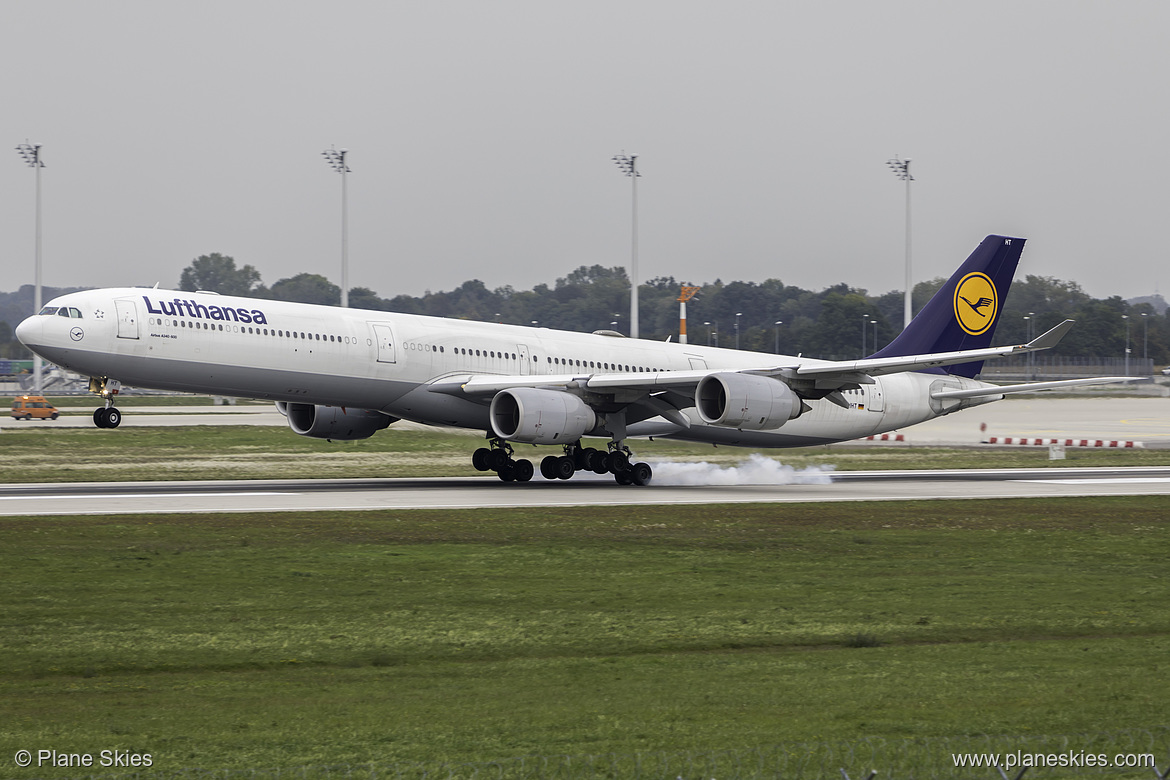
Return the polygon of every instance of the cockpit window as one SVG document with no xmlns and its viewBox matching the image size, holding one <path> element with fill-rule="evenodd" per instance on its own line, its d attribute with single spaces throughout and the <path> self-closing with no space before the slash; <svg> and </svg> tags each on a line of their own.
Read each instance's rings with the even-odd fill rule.
<svg viewBox="0 0 1170 780">
<path fill-rule="evenodd" d="M 69 312 L 71 318 L 82 318 L 82 313 L 78 308 L 70 307 Z"/>
<path fill-rule="evenodd" d="M 58 307 L 44 306 L 39 313 L 41 315 L 52 315 L 58 313 Z"/>
<path fill-rule="evenodd" d="M 58 316 L 66 317 L 70 317 L 69 309 L 66 307 L 61 307 L 58 311 Z"/>
</svg>

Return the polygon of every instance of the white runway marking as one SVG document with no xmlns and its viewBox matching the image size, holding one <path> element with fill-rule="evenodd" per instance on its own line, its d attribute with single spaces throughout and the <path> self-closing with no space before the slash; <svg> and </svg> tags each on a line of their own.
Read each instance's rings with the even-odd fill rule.
<svg viewBox="0 0 1170 780">
<path fill-rule="evenodd" d="M 1018 482 L 1046 484 L 1132 484 L 1165 483 L 1170 482 L 1170 477 L 1153 477 L 1147 478 L 1134 477 L 1130 478 L 1088 478 L 1053 480 L 1034 479 L 1028 480 L 1014 480 Z"/>
<path fill-rule="evenodd" d="M 213 493 L 172 493 L 168 492 L 150 493 L 125 493 L 62 495 L 43 496 L 55 500 L 84 500 L 107 499 L 146 499 L 162 497 L 171 498 L 233 497 L 278 496 L 290 496 L 299 494 L 288 492 L 253 492 L 229 491 Z M 39 496 L 0 496 L 0 500 L 17 501 L 38 500 Z"/>
</svg>

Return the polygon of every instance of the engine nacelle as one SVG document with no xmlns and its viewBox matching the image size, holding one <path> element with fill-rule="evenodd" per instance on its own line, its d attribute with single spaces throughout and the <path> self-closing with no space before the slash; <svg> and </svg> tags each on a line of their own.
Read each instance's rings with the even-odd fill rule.
<svg viewBox="0 0 1170 780">
<path fill-rule="evenodd" d="M 494 396 L 490 408 L 490 419 L 493 432 L 502 439 L 533 444 L 551 444 L 572 443 L 597 425 L 597 417 L 593 410 L 577 396 L 567 392 L 534 388 L 514 388 L 501 391 Z"/>
<path fill-rule="evenodd" d="M 277 409 L 287 417 L 290 428 L 298 434 L 316 438 L 335 440 L 355 440 L 368 438 L 378 431 L 387 427 L 397 419 L 376 411 L 299 403 L 276 402 Z"/>
<path fill-rule="evenodd" d="M 723 426 L 746 430 L 768 430 L 781 427 L 784 423 L 799 416 L 803 408 L 801 400 L 787 384 L 771 378 L 752 374 L 721 373 L 705 376 L 698 384 L 695 395 L 696 407 L 700 418 L 707 424 Z"/>
</svg>

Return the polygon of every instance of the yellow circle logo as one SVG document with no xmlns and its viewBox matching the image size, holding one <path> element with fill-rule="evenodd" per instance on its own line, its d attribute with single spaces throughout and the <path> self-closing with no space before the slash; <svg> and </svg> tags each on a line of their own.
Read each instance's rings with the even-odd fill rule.
<svg viewBox="0 0 1170 780">
<path fill-rule="evenodd" d="M 972 335 L 981 335 L 993 324 L 998 308 L 998 297 L 996 289 L 991 279 L 983 273 L 975 272 L 963 277 L 956 287 L 954 298 L 954 311 L 958 322 L 965 332 Z"/>
</svg>

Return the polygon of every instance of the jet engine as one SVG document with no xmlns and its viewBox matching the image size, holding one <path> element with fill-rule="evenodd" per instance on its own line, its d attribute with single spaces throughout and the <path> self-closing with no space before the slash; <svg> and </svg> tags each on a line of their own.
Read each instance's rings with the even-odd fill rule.
<svg viewBox="0 0 1170 780">
<path fill-rule="evenodd" d="M 597 417 L 593 410 L 576 395 L 561 391 L 533 388 L 513 388 L 501 391 L 494 396 L 490 408 L 490 420 L 493 431 L 500 438 L 524 443 L 541 444 L 572 443 L 597 425 Z"/>
<path fill-rule="evenodd" d="M 389 426 L 396 418 L 384 414 L 377 411 L 300 403 L 276 402 L 277 409 L 287 417 L 290 428 L 298 434 L 316 438 L 347 441 L 369 438 L 376 432 Z"/>
<path fill-rule="evenodd" d="M 699 416 L 705 423 L 745 430 L 768 430 L 781 427 L 784 423 L 799 416 L 804 408 L 800 399 L 784 382 L 758 375 L 737 373 L 721 373 L 705 376 L 698 384 L 695 395 L 696 405 Z"/>
</svg>

